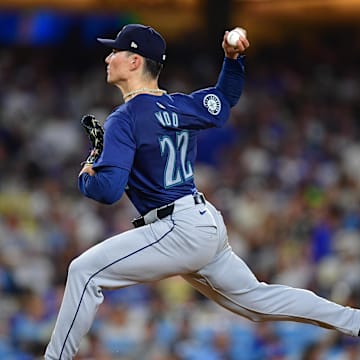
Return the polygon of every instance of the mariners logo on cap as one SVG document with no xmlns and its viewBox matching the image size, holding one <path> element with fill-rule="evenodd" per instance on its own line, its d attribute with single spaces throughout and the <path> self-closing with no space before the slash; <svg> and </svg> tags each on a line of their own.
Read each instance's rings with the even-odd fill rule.
<svg viewBox="0 0 360 360">
<path fill-rule="evenodd" d="M 220 113 L 221 109 L 221 102 L 218 96 L 214 94 L 208 94 L 204 97 L 203 102 L 204 106 L 206 107 L 210 114 L 214 115 L 218 115 Z"/>
</svg>

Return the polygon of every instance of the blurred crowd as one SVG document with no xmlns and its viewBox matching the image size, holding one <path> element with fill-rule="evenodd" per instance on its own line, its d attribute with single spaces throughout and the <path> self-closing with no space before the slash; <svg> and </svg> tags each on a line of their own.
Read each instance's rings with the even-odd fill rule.
<svg viewBox="0 0 360 360">
<path fill-rule="evenodd" d="M 351 44 L 351 52 L 340 36 L 319 36 L 277 45 L 248 54 L 246 82 L 243 94 L 226 127 L 205 132 L 200 135 L 196 179 L 197 186 L 222 212 L 228 227 L 229 240 L 237 254 L 243 258 L 261 281 L 306 288 L 341 304 L 360 307 L 360 96 L 359 43 Z M 83 114 L 92 113 L 101 120 L 122 101 L 119 92 L 106 84 L 104 58 L 106 54 L 94 49 L 85 50 L 62 48 L 31 49 L 22 47 L 0 49 L 0 210 L 0 358 L 6 360 L 30 360 L 40 358 L 51 333 L 61 299 L 69 262 L 87 248 L 112 235 L 131 228 L 130 220 L 138 214 L 126 198 L 111 206 L 101 205 L 83 197 L 77 190 L 77 177 L 81 163 L 88 154 L 89 145 L 79 121 Z M 360 340 L 309 325 L 287 322 L 255 324 L 220 308 L 197 293 L 180 276 L 156 283 L 139 285 L 114 291 L 107 291 L 90 333 L 84 340 L 78 356 L 80 360 L 354 360 L 360 358 Z M 189 92 L 215 83 L 221 60 L 207 53 L 194 56 L 179 45 L 170 44 L 170 56 L 160 83 L 170 92 Z"/>
</svg>

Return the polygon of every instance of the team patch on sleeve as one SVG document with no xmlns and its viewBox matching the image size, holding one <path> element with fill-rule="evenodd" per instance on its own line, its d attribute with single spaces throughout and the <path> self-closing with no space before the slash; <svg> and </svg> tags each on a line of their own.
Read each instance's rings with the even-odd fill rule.
<svg viewBox="0 0 360 360">
<path fill-rule="evenodd" d="M 213 115 L 217 115 L 220 113 L 221 109 L 221 102 L 218 96 L 214 94 L 208 94 L 204 97 L 203 102 L 203 104 L 207 109 L 209 113 Z"/>
</svg>

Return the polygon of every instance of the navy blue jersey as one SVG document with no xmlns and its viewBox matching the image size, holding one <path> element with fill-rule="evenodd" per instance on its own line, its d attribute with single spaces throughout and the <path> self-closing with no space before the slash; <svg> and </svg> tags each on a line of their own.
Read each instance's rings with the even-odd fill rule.
<svg viewBox="0 0 360 360">
<path fill-rule="evenodd" d="M 143 214 L 152 209 L 169 203 L 185 195 L 193 193 L 196 189 L 194 182 L 194 165 L 196 157 L 196 150 L 197 134 L 199 130 L 214 127 L 222 126 L 229 116 L 230 106 L 228 102 L 221 92 L 214 88 L 207 88 L 188 95 L 177 93 L 169 95 L 156 96 L 148 94 L 140 94 L 116 109 L 107 119 L 104 126 L 105 130 L 104 149 L 101 155 L 92 168 L 96 169 L 105 166 L 115 166 L 129 171 L 126 193 L 139 212 Z"/>
<path fill-rule="evenodd" d="M 222 126 L 229 116 L 230 108 L 238 102 L 242 92 L 244 80 L 244 56 L 239 56 L 236 60 L 225 58 L 215 87 L 200 90 L 188 95 L 177 93 L 169 95 L 156 96 L 148 94 L 140 94 L 116 109 L 106 120 L 104 146 L 101 156 L 92 166 L 96 172 L 93 176 L 84 171 L 78 178 L 79 190 L 88 197 L 105 204 L 111 204 L 119 200 L 125 190 L 135 206 L 142 215 L 150 210 L 172 202 L 180 197 L 196 192 L 194 180 L 194 165 L 196 157 L 196 143 L 198 131 L 206 128 Z"/>
</svg>

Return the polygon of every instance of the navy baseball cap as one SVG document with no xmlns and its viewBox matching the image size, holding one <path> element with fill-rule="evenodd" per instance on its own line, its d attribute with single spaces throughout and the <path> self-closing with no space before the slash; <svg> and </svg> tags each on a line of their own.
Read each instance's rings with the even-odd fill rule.
<svg viewBox="0 0 360 360">
<path fill-rule="evenodd" d="M 96 38 L 99 42 L 113 49 L 124 51 L 130 51 L 138 54 L 146 58 L 151 59 L 160 63 L 164 63 L 166 57 L 165 53 L 166 49 L 166 43 L 163 37 L 155 30 L 152 27 L 139 24 L 130 24 L 123 27 L 121 31 L 117 35 L 115 39 L 110 39 Z"/>
</svg>

